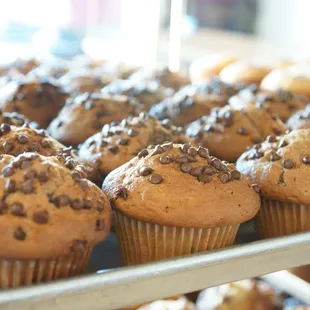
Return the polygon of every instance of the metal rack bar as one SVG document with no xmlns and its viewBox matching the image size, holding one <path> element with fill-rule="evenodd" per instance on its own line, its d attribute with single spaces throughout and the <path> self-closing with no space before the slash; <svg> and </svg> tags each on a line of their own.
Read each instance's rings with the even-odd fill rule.
<svg viewBox="0 0 310 310">
<path fill-rule="evenodd" d="M 96 275 L 92 275 L 36 286 L 8 291 L 0 292 L 0 310 L 16 310 L 66 310 L 70 309 L 81 310 L 102 310 L 117 309 L 130 305 L 198 290 L 208 287 L 268 273 L 310 263 L 310 232 L 302 234 L 256 242 L 227 249 L 194 255 L 186 257 L 133 267 L 123 268 Z"/>
</svg>

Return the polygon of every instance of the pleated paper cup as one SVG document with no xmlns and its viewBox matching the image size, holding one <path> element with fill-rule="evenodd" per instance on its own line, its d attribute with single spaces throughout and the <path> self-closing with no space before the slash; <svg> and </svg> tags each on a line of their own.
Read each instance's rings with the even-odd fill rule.
<svg viewBox="0 0 310 310">
<path fill-rule="evenodd" d="M 301 204 L 277 201 L 275 200 L 271 200 L 263 196 L 261 200 L 262 204 L 259 212 L 256 217 L 256 222 L 258 231 L 261 237 L 266 238 L 270 238 L 284 236 L 310 230 L 310 205 Z"/>
<path fill-rule="evenodd" d="M 16 288 L 17 287 L 45 282 L 78 275 L 84 273 L 88 264 L 93 247 L 89 246 L 85 251 L 76 253 L 71 253 L 68 255 L 49 259 L 27 260 L 14 260 L 0 259 L 0 289 Z"/>
<path fill-rule="evenodd" d="M 187 228 L 166 226 L 142 222 L 128 217 L 115 210 L 114 213 L 114 222 L 117 236 L 121 251 L 123 262 L 126 265 L 133 265 L 166 259 L 205 251 L 227 247 L 233 244 L 240 224 L 221 227 L 209 228 Z"/>
</svg>

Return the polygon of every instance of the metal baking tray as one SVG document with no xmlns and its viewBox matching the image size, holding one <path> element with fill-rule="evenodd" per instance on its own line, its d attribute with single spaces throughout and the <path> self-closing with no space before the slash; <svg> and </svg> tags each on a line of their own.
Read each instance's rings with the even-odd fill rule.
<svg viewBox="0 0 310 310">
<path fill-rule="evenodd" d="M 226 249 L 192 255 L 184 257 L 132 267 L 112 268 L 120 265 L 119 258 L 115 237 L 112 233 L 109 238 L 96 249 L 91 264 L 91 269 L 109 268 L 113 269 L 90 273 L 84 276 L 23 288 L 4 291 L 0 291 L 0 310 L 23 310 L 102 310 L 117 309 L 147 301 L 153 300 L 200 290 L 209 287 L 246 278 L 254 277 L 293 267 L 310 264 L 310 232 L 285 237 L 267 240 L 250 242 L 234 246 Z M 310 285 L 304 283 L 303 290 L 309 292 L 303 301 L 310 303 Z M 251 232 L 246 232 L 245 236 L 250 240 Z"/>
</svg>

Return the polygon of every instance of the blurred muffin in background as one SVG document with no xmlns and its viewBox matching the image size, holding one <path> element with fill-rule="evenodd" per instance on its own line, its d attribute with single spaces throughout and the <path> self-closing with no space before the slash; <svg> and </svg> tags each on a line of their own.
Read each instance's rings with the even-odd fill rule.
<svg viewBox="0 0 310 310">
<path fill-rule="evenodd" d="M 18 74 L 25 75 L 35 68 L 41 64 L 36 59 L 32 58 L 28 59 L 16 59 L 15 61 L 1 65 L 0 68 L 0 76 L 7 75 L 11 76 L 18 75 Z"/>
<path fill-rule="evenodd" d="M 292 116 L 291 116 L 287 122 L 287 124 L 288 128 L 293 129 L 310 129 L 310 104 L 308 104 L 304 110 L 301 110 L 296 113 Z"/>
</svg>

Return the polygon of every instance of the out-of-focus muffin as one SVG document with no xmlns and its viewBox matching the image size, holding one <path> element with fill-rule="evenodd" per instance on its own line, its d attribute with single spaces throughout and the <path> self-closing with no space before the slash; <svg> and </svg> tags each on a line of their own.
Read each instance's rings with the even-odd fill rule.
<svg viewBox="0 0 310 310">
<path fill-rule="evenodd" d="M 310 104 L 308 104 L 306 108 L 303 110 L 301 110 L 296 113 L 292 116 L 291 116 L 287 122 L 287 126 L 291 129 L 310 129 Z"/>
<path fill-rule="evenodd" d="M 25 75 L 29 73 L 32 70 L 41 64 L 36 59 L 32 58 L 29 59 L 17 59 L 12 62 L 5 64 L 3 64 L 0 68 L 0 75 L 7 75 L 12 76 L 20 74 Z"/>
</svg>

